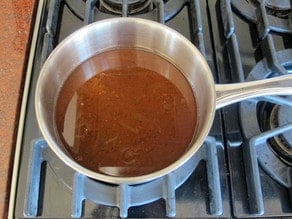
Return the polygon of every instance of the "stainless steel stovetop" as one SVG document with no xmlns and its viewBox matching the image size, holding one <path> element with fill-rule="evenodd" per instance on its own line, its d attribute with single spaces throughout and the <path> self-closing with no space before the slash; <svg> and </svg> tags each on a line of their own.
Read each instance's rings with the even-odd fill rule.
<svg viewBox="0 0 292 219">
<path fill-rule="evenodd" d="M 126 217 L 159 218 L 167 216 L 181 218 L 218 218 L 279 217 L 292 217 L 292 97 L 267 97 L 254 99 L 227 107 L 217 112 L 211 132 L 198 153 L 178 171 L 148 183 L 133 186 L 125 185 L 116 186 L 95 181 L 73 171 L 55 156 L 42 137 L 36 121 L 34 106 L 34 91 L 40 68 L 49 54 L 58 43 L 75 30 L 94 21 L 117 16 L 132 16 L 155 20 L 173 28 L 180 32 L 198 47 L 208 62 L 217 83 L 242 82 L 248 80 L 258 80 L 279 75 L 292 73 L 292 2 L 288 0 L 275 1 L 269 0 L 123 0 L 40 0 L 39 4 L 26 77 L 17 142 L 9 210 L 9 218 L 61 218 L 80 217 L 89 218 Z"/>
</svg>

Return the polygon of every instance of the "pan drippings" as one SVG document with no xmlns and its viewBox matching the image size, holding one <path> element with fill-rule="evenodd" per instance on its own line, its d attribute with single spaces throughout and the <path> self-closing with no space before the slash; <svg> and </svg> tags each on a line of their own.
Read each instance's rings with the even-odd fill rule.
<svg viewBox="0 0 292 219">
<path fill-rule="evenodd" d="M 56 123 L 59 136 L 67 151 L 73 159 L 81 165 L 91 170 L 101 173 L 114 176 L 137 176 L 147 174 L 164 168 L 178 159 L 187 149 L 192 139 L 196 124 L 196 104 L 192 90 L 187 81 L 177 68 L 161 57 L 145 51 L 133 49 L 119 49 L 99 54 L 85 62 L 76 69 L 72 73 L 61 89 L 57 102 L 56 113 Z"/>
</svg>

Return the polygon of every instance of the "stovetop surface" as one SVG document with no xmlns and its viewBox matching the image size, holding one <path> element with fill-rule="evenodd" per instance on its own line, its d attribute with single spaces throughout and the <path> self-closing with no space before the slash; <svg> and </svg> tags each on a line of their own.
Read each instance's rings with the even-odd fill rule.
<svg viewBox="0 0 292 219">
<path fill-rule="evenodd" d="M 283 97 L 270 98 L 266 97 L 251 100 L 229 106 L 217 111 L 215 119 L 207 141 L 200 150 L 194 172 L 175 192 L 176 200 L 176 218 L 213 217 L 231 218 L 292 216 L 291 177 L 291 165 L 281 159 L 271 144 L 270 138 L 277 140 L 274 136 L 287 136 L 291 131 L 289 118 L 283 126 L 287 126 L 283 133 L 267 133 L 272 129 L 262 125 L 259 118 L 262 112 L 268 114 L 263 120 L 271 120 L 269 116 L 276 105 L 280 105 L 282 110 L 276 110 L 287 113 L 292 105 L 291 98 Z M 242 82 L 246 80 L 255 80 L 292 72 L 292 14 L 290 1 L 282 1 L 276 10 L 272 8 L 276 1 L 233 1 L 229 0 L 213 1 L 187 0 L 183 1 L 169 0 L 164 4 L 160 1 L 154 1 L 154 9 L 149 12 L 136 15 L 129 15 L 160 21 L 181 33 L 197 46 L 206 59 L 213 73 L 216 83 L 227 83 Z M 29 185 L 33 182 L 28 176 L 35 174 L 32 164 L 34 149 L 39 141 L 45 145 L 36 120 L 34 108 L 34 89 L 42 65 L 53 48 L 68 35 L 84 25 L 102 19 L 119 16 L 102 12 L 94 5 L 100 1 L 69 1 L 40 0 L 34 42 L 31 57 L 32 68 L 27 72 L 26 87 L 28 92 L 23 102 L 23 131 L 18 140 L 19 154 L 16 153 L 15 175 L 11 198 L 10 213 L 14 218 L 69 218 L 73 213 L 72 201 L 75 173 L 54 155 L 48 147 L 44 146 L 40 156 L 46 162 L 40 162 L 40 178 L 33 188 L 37 185 L 38 197 L 30 197 Z M 163 198 L 151 203 L 129 208 L 127 217 L 166 217 L 167 203 Z M 81 216 L 88 218 L 120 217 L 119 207 L 111 207 L 85 200 Z M 214 156 L 219 168 L 210 168 Z M 219 181 L 219 191 L 214 192 L 213 188 Z M 209 151 L 210 138 L 214 144 Z M 213 150 L 211 157 L 203 156 Z M 260 113 L 256 112 L 259 108 L 263 109 Z M 211 178 L 214 174 L 218 179 Z M 267 108 L 265 102 L 269 103 Z"/>
</svg>

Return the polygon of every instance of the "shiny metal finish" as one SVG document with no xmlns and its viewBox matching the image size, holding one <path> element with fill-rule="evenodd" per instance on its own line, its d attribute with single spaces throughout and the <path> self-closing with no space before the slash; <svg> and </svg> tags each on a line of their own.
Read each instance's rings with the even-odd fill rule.
<svg viewBox="0 0 292 219">
<path fill-rule="evenodd" d="M 134 184 L 148 181 L 164 175 L 176 169 L 183 164 L 199 149 L 208 133 L 212 124 L 215 111 L 215 89 L 212 75 L 206 62 L 201 54 L 191 43 L 191 42 L 175 31 L 161 24 L 155 22 L 142 19 L 132 18 L 117 18 L 106 20 L 89 25 L 79 30 L 71 35 L 59 44 L 46 61 L 41 71 L 36 88 L 35 104 L 37 119 L 42 133 L 45 139 L 54 152 L 69 166 L 81 173 L 92 178 L 111 183 L 121 183 Z M 66 153 L 55 131 L 54 116 L 54 108 L 57 97 L 61 87 L 73 70 L 84 61 L 88 59 L 97 53 L 119 47 L 128 47 L 139 48 L 156 53 L 166 58 L 178 67 L 185 76 L 196 93 L 196 99 L 199 106 L 198 124 L 197 131 L 194 135 L 195 140 L 190 148 L 179 160 L 162 170 L 147 175 L 136 177 L 115 177 L 99 174 L 89 170 L 81 166 L 69 157 Z M 92 72 L 88 71 L 88 76 L 95 74 L 94 69 Z"/>
<path fill-rule="evenodd" d="M 292 75 L 285 75 L 278 77 L 261 80 L 250 82 L 239 83 L 235 83 L 228 85 L 216 85 L 216 107 L 217 109 L 240 101 L 254 97 L 258 97 L 268 95 L 292 95 Z"/>
<path fill-rule="evenodd" d="M 136 18 L 116 18 L 106 20 L 89 25 L 75 32 L 66 39 L 54 50 L 45 63 L 40 74 L 36 90 L 35 105 L 38 123 L 45 139 L 54 152 L 68 165 L 78 172 L 95 179 L 106 182 L 117 184 L 136 184 L 148 181 L 164 175 L 173 171 L 182 165 L 196 153 L 202 144 L 208 134 L 213 122 L 214 114 L 216 109 L 248 98 L 266 95 L 281 94 L 281 95 L 292 94 L 292 75 L 283 76 L 266 80 L 230 85 L 216 85 L 217 101 L 215 87 L 211 72 L 205 60 L 198 50 L 185 38 L 175 31 L 165 26 L 155 22 Z M 55 130 L 54 117 L 54 108 L 60 89 L 64 82 L 75 68 L 83 62 L 98 53 L 120 47 L 127 47 L 140 48 L 157 54 L 167 59 L 177 66 L 188 80 L 195 93 L 198 107 L 198 125 L 191 144 L 188 151 L 179 159 L 168 167 L 153 173 L 147 175 L 135 177 L 116 177 L 108 176 L 91 171 L 81 166 L 69 157 L 62 145 Z M 88 71 L 88 78 L 95 74 L 93 69 Z"/>
</svg>

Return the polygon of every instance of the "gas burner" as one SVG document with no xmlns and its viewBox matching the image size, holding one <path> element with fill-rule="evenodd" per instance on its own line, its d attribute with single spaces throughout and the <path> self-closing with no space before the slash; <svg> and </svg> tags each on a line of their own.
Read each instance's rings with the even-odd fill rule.
<svg viewBox="0 0 292 219">
<path fill-rule="evenodd" d="M 153 0 L 127 0 L 128 14 L 137 14 L 141 13 L 146 12 L 152 9 L 153 6 L 152 1 Z M 107 12 L 115 14 L 122 14 L 123 2 L 123 0 L 100 0 L 99 3 L 99 9 L 104 12 Z"/>
<path fill-rule="evenodd" d="M 261 0 L 231 0 L 232 5 L 238 13 L 239 13 L 244 17 L 250 21 L 257 23 L 258 21 L 258 15 L 259 11 L 258 8 L 260 8 Z M 289 15 L 292 11 L 292 4 L 290 0 L 283 0 L 279 1 L 275 0 L 266 0 L 265 3 L 265 7 L 267 15 L 269 15 L 275 18 L 284 19 L 288 19 Z M 276 21 L 271 21 L 272 25 L 273 24 L 281 23 L 282 22 Z"/>
<path fill-rule="evenodd" d="M 292 101 L 291 97 L 284 97 L 276 96 L 270 97 L 266 97 L 254 99 L 247 101 L 243 101 L 240 105 L 240 119 L 243 133 L 246 139 L 265 139 L 263 140 L 253 140 L 250 147 L 257 152 L 254 155 L 264 170 L 275 180 L 286 187 L 290 187 L 290 178 L 289 171 L 292 157 L 291 156 L 291 126 L 292 128 L 291 119 L 291 112 Z M 266 59 L 262 59 L 253 69 L 247 78 L 248 81 L 259 80 L 273 76 L 273 70 L 268 67 L 269 66 Z M 281 65 L 286 69 L 288 73 L 291 73 L 292 67 L 292 49 L 287 49 L 276 53 L 276 57 Z"/>
<path fill-rule="evenodd" d="M 244 167 L 244 172 L 246 177 L 247 195 L 249 199 L 248 203 L 252 212 L 256 215 L 264 215 L 267 210 L 266 207 L 264 190 L 265 177 L 271 178 L 286 194 L 292 194 L 291 169 L 291 136 L 292 131 L 291 116 L 292 98 L 283 96 L 265 96 L 267 97 L 256 98 L 241 102 L 239 109 L 239 116 L 241 124 L 241 129 L 245 139 L 243 143 L 242 148 Z M 271 77 L 276 76 L 275 72 L 268 65 L 268 59 L 263 59 L 256 64 L 246 79 L 248 81 L 260 80 Z M 281 67 L 285 68 L 288 74 L 292 74 L 292 49 L 287 49 L 274 53 L 275 57 Z M 264 172 L 267 174 L 262 174 Z"/>
<path fill-rule="evenodd" d="M 263 102 L 259 108 L 259 112 L 258 116 L 261 130 L 266 131 L 272 130 L 292 123 L 292 115 L 291 106 L 283 105 L 279 105 L 267 102 Z M 282 161 L 283 160 L 286 163 L 291 166 L 292 162 L 292 131 L 287 131 L 275 136 L 269 140 L 269 144 Z M 285 98 L 292 103 L 292 97 Z"/>
</svg>

